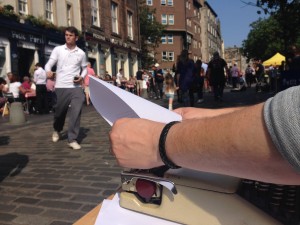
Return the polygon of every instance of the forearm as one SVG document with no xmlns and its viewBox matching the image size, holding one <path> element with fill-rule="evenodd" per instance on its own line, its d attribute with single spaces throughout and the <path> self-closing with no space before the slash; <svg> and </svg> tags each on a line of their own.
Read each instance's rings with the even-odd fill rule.
<svg viewBox="0 0 300 225">
<path fill-rule="evenodd" d="M 223 174 L 274 183 L 300 184 L 300 177 L 282 157 L 278 152 L 271 141 L 268 133 L 264 124 L 262 113 L 263 104 L 259 104 L 248 108 L 244 110 L 240 110 L 233 113 L 222 114 L 222 118 L 218 116 L 208 118 L 193 120 L 187 120 L 172 127 L 168 135 L 166 143 L 167 154 L 174 163 L 183 167 L 204 171 Z M 239 126 L 242 122 L 244 124 Z"/>
<path fill-rule="evenodd" d="M 47 72 L 51 71 L 52 67 L 56 64 L 56 61 L 54 59 L 50 58 L 45 66 L 45 71 Z"/>
</svg>

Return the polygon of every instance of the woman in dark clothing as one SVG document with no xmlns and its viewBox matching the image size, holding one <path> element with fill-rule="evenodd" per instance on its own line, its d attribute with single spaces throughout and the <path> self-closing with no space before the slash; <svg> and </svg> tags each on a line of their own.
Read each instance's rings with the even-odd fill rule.
<svg viewBox="0 0 300 225">
<path fill-rule="evenodd" d="M 194 80 L 194 62 L 193 60 L 189 58 L 189 55 L 188 50 L 185 49 L 181 52 L 177 66 L 177 74 L 175 74 L 179 76 L 179 83 L 178 81 L 180 92 L 181 90 L 183 104 L 185 107 L 189 106 L 190 101 L 189 92 L 192 84 Z"/>
</svg>

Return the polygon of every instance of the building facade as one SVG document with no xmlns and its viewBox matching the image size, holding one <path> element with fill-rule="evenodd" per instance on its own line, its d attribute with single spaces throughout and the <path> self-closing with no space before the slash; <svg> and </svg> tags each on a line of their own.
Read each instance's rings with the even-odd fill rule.
<svg viewBox="0 0 300 225">
<path fill-rule="evenodd" d="M 155 8 L 156 12 L 155 16 L 157 20 L 166 26 L 165 33 L 161 39 L 161 43 L 156 50 L 155 57 L 156 62 L 160 63 L 162 68 L 167 69 L 172 68 L 181 52 L 183 49 L 187 49 L 192 52 L 192 56 L 195 60 L 202 57 L 201 50 L 202 41 L 201 40 L 201 20 L 200 9 L 202 6 L 199 0 L 183 0 L 179 1 L 173 0 L 146 0 L 146 5 L 152 9 Z"/>
<path fill-rule="evenodd" d="M 139 61 L 140 42 L 138 20 L 138 11 L 137 0 L 42 0 L 2 0 L 0 6 L 0 76 L 5 76 L 9 71 L 19 75 L 21 78 L 26 75 L 33 74 L 35 62 L 39 62 L 43 65 L 46 63 L 54 47 L 65 43 L 63 28 L 69 26 L 75 26 L 81 33 L 77 45 L 85 51 L 90 62 L 98 75 L 104 76 L 106 70 L 113 75 L 117 74 L 119 69 L 123 68 L 125 76 L 134 75 L 138 69 Z"/>
<path fill-rule="evenodd" d="M 78 1 L 74 0 L 63 1 L 59 0 L 47 0 L 43 1 L 37 0 L 2 0 L 0 7 L 0 76 L 5 76 L 7 72 L 12 72 L 18 75 L 22 78 L 23 76 L 33 74 L 35 63 L 39 62 L 45 65 L 54 47 L 64 43 L 64 34 L 57 28 L 72 25 L 81 30 L 81 23 L 80 6 Z M 83 45 L 81 40 L 78 45 Z"/>
<path fill-rule="evenodd" d="M 241 48 L 235 46 L 233 47 L 225 48 L 225 55 L 224 59 L 225 59 L 228 65 L 228 67 L 233 66 L 235 63 L 241 72 L 245 72 L 246 69 L 248 64 L 247 63 L 247 59 L 242 54 Z"/>
<path fill-rule="evenodd" d="M 104 77 L 105 71 L 112 75 L 116 75 L 119 69 L 123 67 L 124 74 L 127 78 L 131 75 L 135 75 L 138 69 L 139 61 L 140 41 L 138 19 L 138 9 L 137 0 L 81 0 L 82 30 L 84 37 L 88 58 L 97 74 Z"/>
<path fill-rule="evenodd" d="M 201 34 L 202 46 L 201 50 L 202 54 L 202 61 L 205 62 L 209 62 L 212 57 L 214 52 L 218 51 L 220 55 L 224 57 L 224 44 L 222 39 L 221 30 L 221 24 L 217 14 L 209 4 L 207 1 L 203 1 L 203 6 L 201 9 L 201 24 L 202 30 Z"/>
</svg>

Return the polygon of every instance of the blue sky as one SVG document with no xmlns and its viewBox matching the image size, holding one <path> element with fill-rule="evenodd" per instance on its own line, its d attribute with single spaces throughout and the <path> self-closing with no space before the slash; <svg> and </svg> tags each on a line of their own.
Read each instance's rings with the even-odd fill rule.
<svg viewBox="0 0 300 225">
<path fill-rule="evenodd" d="M 222 36 L 224 41 L 225 47 L 233 47 L 235 44 L 237 47 L 241 47 L 242 41 L 246 39 L 248 34 L 250 30 L 250 24 L 255 21 L 258 20 L 259 16 L 257 13 L 258 9 L 257 7 L 246 5 L 240 0 L 207 0 L 207 1 L 217 14 L 221 22 L 221 28 Z M 244 2 L 249 2 L 256 3 L 256 0 L 244 0 Z"/>
</svg>

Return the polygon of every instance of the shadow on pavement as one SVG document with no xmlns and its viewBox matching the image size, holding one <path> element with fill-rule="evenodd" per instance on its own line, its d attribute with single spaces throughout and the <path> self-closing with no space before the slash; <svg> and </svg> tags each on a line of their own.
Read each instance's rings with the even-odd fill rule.
<svg viewBox="0 0 300 225">
<path fill-rule="evenodd" d="M 29 161 L 29 157 L 25 155 L 23 155 L 16 153 L 8 153 L 10 154 L 0 155 L 0 163 L 1 167 L 0 168 L 0 184 L 6 177 L 11 176 L 15 176 L 19 174 L 22 170 L 22 169 L 26 167 L 26 166 Z"/>
</svg>

